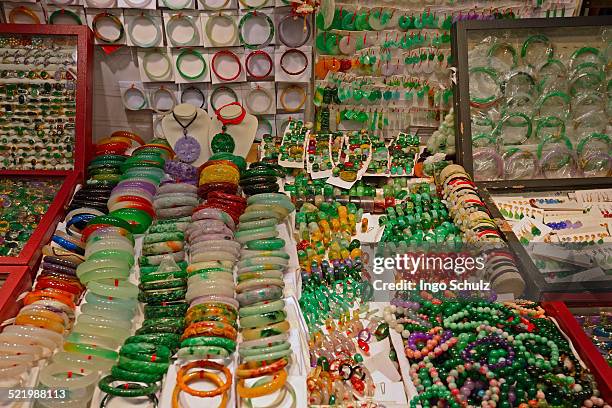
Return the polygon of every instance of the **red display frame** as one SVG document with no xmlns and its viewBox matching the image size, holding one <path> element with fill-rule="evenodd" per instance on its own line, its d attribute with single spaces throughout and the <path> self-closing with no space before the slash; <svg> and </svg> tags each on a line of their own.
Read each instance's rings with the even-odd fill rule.
<svg viewBox="0 0 612 408">
<path fill-rule="evenodd" d="M 16 301 L 17 297 L 22 293 L 30 289 L 32 285 L 32 278 L 29 266 L 0 266 L 0 274 L 7 274 L 8 276 L 5 282 L 0 289 L 0 323 L 15 316 L 21 307 L 21 302 Z"/>
<path fill-rule="evenodd" d="M 0 34 L 53 36 L 58 35 L 66 36 L 71 35 L 77 37 L 76 49 L 77 55 L 77 78 L 75 126 L 74 169 L 70 170 L 0 170 L 0 176 L 35 177 L 65 177 L 62 185 L 41 221 L 19 255 L 14 257 L 0 257 L 0 266 L 6 265 L 29 266 L 31 274 L 35 274 L 40 259 L 42 246 L 49 241 L 58 223 L 62 220 L 65 208 L 78 184 L 83 182 L 88 164 L 93 154 L 94 148 L 91 136 L 92 122 L 93 80 L 93 33 L 87 26 L 65 25 L 0 24 Z"/>
<path fill-rule="evenodd" d="M 543 302 L 542 305 L 548 315 L 554 317 L 563 331 L 570 339 L 582 359 L 596 379 L 602 398 L 607 401 L 612 400 L 612 369 L 583 330 L 580 325 L 571 312 L 563 302 L 556 301 L 550 302 Z"/>
</svg>

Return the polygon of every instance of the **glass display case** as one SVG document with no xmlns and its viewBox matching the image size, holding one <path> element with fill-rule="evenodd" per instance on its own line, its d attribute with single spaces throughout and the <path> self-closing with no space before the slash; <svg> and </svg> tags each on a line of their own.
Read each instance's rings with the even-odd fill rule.
<svg viewBox="0 0 612 408">
<path fill-rule="evenodd" d="M 453 58 L 457 68 L 458 81 L 455 90 L 455 103 L 458 133 L 457 146 L 459 162 L 479 181 L 508 186 L 519 183 L 525 186 L 536 186 L 543 183 L 561 185 L 576 185 L 576 179 L 585 184 L 605 182 L 612 174 L 612 141 L 606 131 L 612 116 L 612 84 L 605 75 L 612 57 L 612 19 L 608 17 L 583 17 L 516 20 L 476 21 L 460 21 L 454 27 Z"/>
<path fill-rule="evenodd" d="M 93 59 L 92 32 L 85 26 L 73 26 L 0 24 L 0 265 L 26 265 L 34 269 L 40 258 L 41 243 L 47 241 L 63 215 L 64 207 L 78 183 L 82 181 L 87 163 L 92 152 L 91 127 Z"/>
</svg>

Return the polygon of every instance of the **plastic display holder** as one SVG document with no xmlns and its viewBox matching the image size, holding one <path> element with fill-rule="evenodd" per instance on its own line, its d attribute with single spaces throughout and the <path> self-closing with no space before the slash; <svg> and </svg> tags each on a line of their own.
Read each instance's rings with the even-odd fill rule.
<svg viewBox="0 0 612 408">
<path fill-rule="evenodd" d="M 56 41 L 51 39 L 57 38 L 58 44 L 67 44 L 74 47 L 73 53 L 77 56 L 74 71 L 69 73 L 76 79 L 76 107 L 74 119 L 74 145 L 72 149 L 73 154 L 70 168 L 66 170 L 0 170 L 0 177 L 14 177 L 24 180 L 47 179 L 53 178 L 61 180 L 61 184 L 54 199 L 50 203 L 48 208 L 27 242 L 17 256 L 0 256 L 0 268 L 10 265 L 28 267 L 33 274 L 41 258 L 41 249 L 44 243 L 49 241 L 58 223 L 64 216 L 65 207 L 77 185 L 83 181 L 86 171 L 86 167 L 94 150 L 91 138 L 92 119 L 93 59 L 93 34 L 86 26 L 70 25 L 40 25 L 18 24 L 0 24 L 0 37 L 39 37 L 46 41 Z"/>
</svg>

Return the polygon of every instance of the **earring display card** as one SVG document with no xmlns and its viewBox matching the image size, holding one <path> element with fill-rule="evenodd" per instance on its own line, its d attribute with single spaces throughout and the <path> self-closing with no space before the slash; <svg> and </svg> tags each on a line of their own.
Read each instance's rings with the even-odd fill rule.
<svg viewBox="0 0 612 408">
<path fill-rule="evenodd" d="M 515 23 L 488 24 L 481 28 L 481 21 L 471 25 L 464 21 L 456 28 L 466 36 L 465 55 L 456 50 L 460 69 L 458 90 L 461 94 L 460 121 L 465 124 L 463 141 L 469 144 L 469 150 L 463 145 L 463 158 L 471 163 L 476 181 L 567 179 L 612 177 L 612 142 L 607 128 L 612 114 L 612 101 L 605 71 L 612 55 L 610 43 L 612 32 L 603 20 L 600 25 L 588 18 L 582 18 L 569 23 L 564 19 L 529 20 L 528 25 L 517 27 Z"/>
</svg>

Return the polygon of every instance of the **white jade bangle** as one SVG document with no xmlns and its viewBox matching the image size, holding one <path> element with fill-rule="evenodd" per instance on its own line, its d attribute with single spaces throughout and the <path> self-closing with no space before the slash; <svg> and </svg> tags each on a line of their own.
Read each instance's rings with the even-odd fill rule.
<svg viewBox="0 0 612 408">
<path fill-rule="evenodd" d="M 210 15 L 206 24 L 205 30 L 208 38 L 211 44 L 216 47 L 221 47 L 232 46 L 235 42 L 237 38 L 238 30 L 234 17 L 230 15 L 222 14 L 217 15 Z M 216 19 L 221 19 L 228 20 L 231 24 L 233 31 L 232 35 L 228 41 L 220 42 L 213 39 L 212 30 Z"/>
<path fill-rule="evenodd" d="M 157 46 L 161 38 L 161 29 L 156 23 L 150 15 L 143 13 L 143 14 L 136 16 L 131 22 L 129 27 L 128 34 L 133 44 L 140 47 L 147 48 L 153 47 Z M 137 21 L 141 20 L 146 21 L 151 25 L 155 28 L 155 35 L 153 39 L 149 41 L 137 39 L 134 33 Z"/>
<path fill-rule="evenodd" d="M 85 369 L 75 366 L 73 371 L 68 367 L 62 364 L 56 363 L 52 363 L 41 370 L 39 379 L 40 383 L 50 388 L 60 388 L 72 390 L 83 389 L 97 382 L 98 378 L 98 373 L 96 371 Z M 89 397 L 84 395 L 83 398 Z M 72 372 L 72 376 L 68 374 Z M 57 376 L 62 373 L 64 375 Z"/>
<path fill-rule="evenodd" d="M 273 101 L 273 97 L 268 89 L 258 86 L 255 88 L 250 90 L 250 91 L 247 95 L 246 100 L 246 104 L 249 111 L 252 114 L 258 115 L 259 114 L 266 114 L 272 106 Z M 267 99 L 267 103 L 263 109 L 256 109 L 253 105 L 253 96 L 258 93 L 265 95 Z"/>
<path fill-rule="evenodd" d="M 201 5 L 207 10 L 217 11 L 223 9 L 229 4 L 230 0 L 224 0 L 224 1 L 221 5 L 216 7 L 212 7 L 207 4 L 207 0 L 200 0 Z"/>
<path fill-rule="evenodd" d="M 127 4 L 131 7 L 136 8 L 144 8 L 148 6 L 151 2 L 153 0 L 145 0 L 137 2 L 138 1 L 128 0 L 124 0 L 126 4 Z"/>
<path fill-rule="evenodd" d="M 43 353 L 45 357 L 49 355 L 57 348 L 53 342 L 44 338 L 37 338 L 26 336 L 21 334 L 13 333 L 6 333 L 2 332 L 4 333 L 0 333 L 0 344 L 21 344 L 27 346 L 35 346 L 39 347 L 43 349 Z"/>
<path fill-rule="evenodd" d="M 89 7 L 100 8 L 112 8 L 115 4 L 115 0 L 86 0 L 86 2 Z"/>
<path fill-rule="evenodd" d="M 172 111 L 177 104 L 177 100 L 174 92 L 164 87 L 160 87 L 153 92 L 151 96 L 151 107 L 153 111 L 159 114 L 166 114 Z M 158 97 L 161 92 L 166 92 L 171 98 L 172 102 L 172 106 L 167 110 L 162 110 L 157 108 Z"/>
<path fill-rule="evenodd" d="M 0 354 L 0 368 L 7 368 L 16 365 L 30 365 L 39 360 L 38 359 L 37 356 L 33 355 L 22 354 L 20 355 Z"/>
<path fill-rule="evenodd" d="M 33 326 L 15 325 L 11 325 L 4 328 L 3 333 L 8 333 L 26 336 L 33 339 L 38 340 L 41 338 L 43 338 L 53 342 L 57 347 L 63 346 L 63 336 L 58 333 L 54 332 L 50 330 Z"/>
<path fill-rule="evenodd" d="M 202 284 L 208 285 L 216 283 L 225 284 L 233 286 L 234 284 L 233 278 L 232 274 L 225 272 L 218 272 L 216 273 L 212 272 L 205 277 L 199 274 L 192 275 L 188 279 L 188 285 L 190 286 Z"/>
<path fill-rule="evenodd" d="M 30 355 L 34 356 L 36 360 L 41 359 L 44 355 L 44 349 L 40 346 L 25 345 L 25 344 L 6 342 L 2 342 L 0 345 L 0 353 L 4 354 L 15 355 Z"/>
<path fill-rule="evenodd" d="M 282 342 L 287 340 L 289 335 L 286 332 L 281 334 L 269 337 L 261 338 L 253 340 L 245 341 L 241 342 L 239 345 L 240 348 L 249 348 L 261 346 L 270 343 Z"/>
<path fill-rule="evenodd" d="M 145 94 L 143 90 L 135 86 L 133 86 L 124 90 L 121 95 L 122 100 L 124 107 L 130 110 L 135 111 L 140 110 L 145 108 L 147 104 L 147 99 Z M 135 92 L 139 94 L 142 99 L 142 103 L 139 105 L 130 105 L 128 101 L 128 92 Z"/>
<path fill-rule="evenodd" d="M 171 16 L 166 27 L 166 32 L 169 39 L 173 46 L 185 46 L 196 45 L 199 43 L 200 37 L 198 29 L 194 20 L 191 16 L 184 15 L 179 13 Z M 173 36 L 174 31 L 179 23 L 181 21 L 186 21 L 193 31 L 192 37 L 188 40 L 184 42 L 177 41 Z"/>
<path fill-rule="evenodd" d="M 199 262 L 214 261 L 225 261 L 236 262 L 238 258 L 237 256 L 231 253 L 222 251 L 209 251 L 204 250 L 193 253 L 193 251 L 190 255 L 190 260 L 195 263 Z"/>
<path fill-rule="evenodd" d="M 187 7 L 191 2 L 191 0 L 162 0 L 162 2 L 164 6 L 173 10 L 181 10 Z"/>
<path fill-rule="evenodd" d="M 108 371 L 115 363 L 115 361 L 96 356 L 62 351 L 52 356 L 52 362 L 65 366 L 75 366 L 98 371 Z"/>
</svg>

